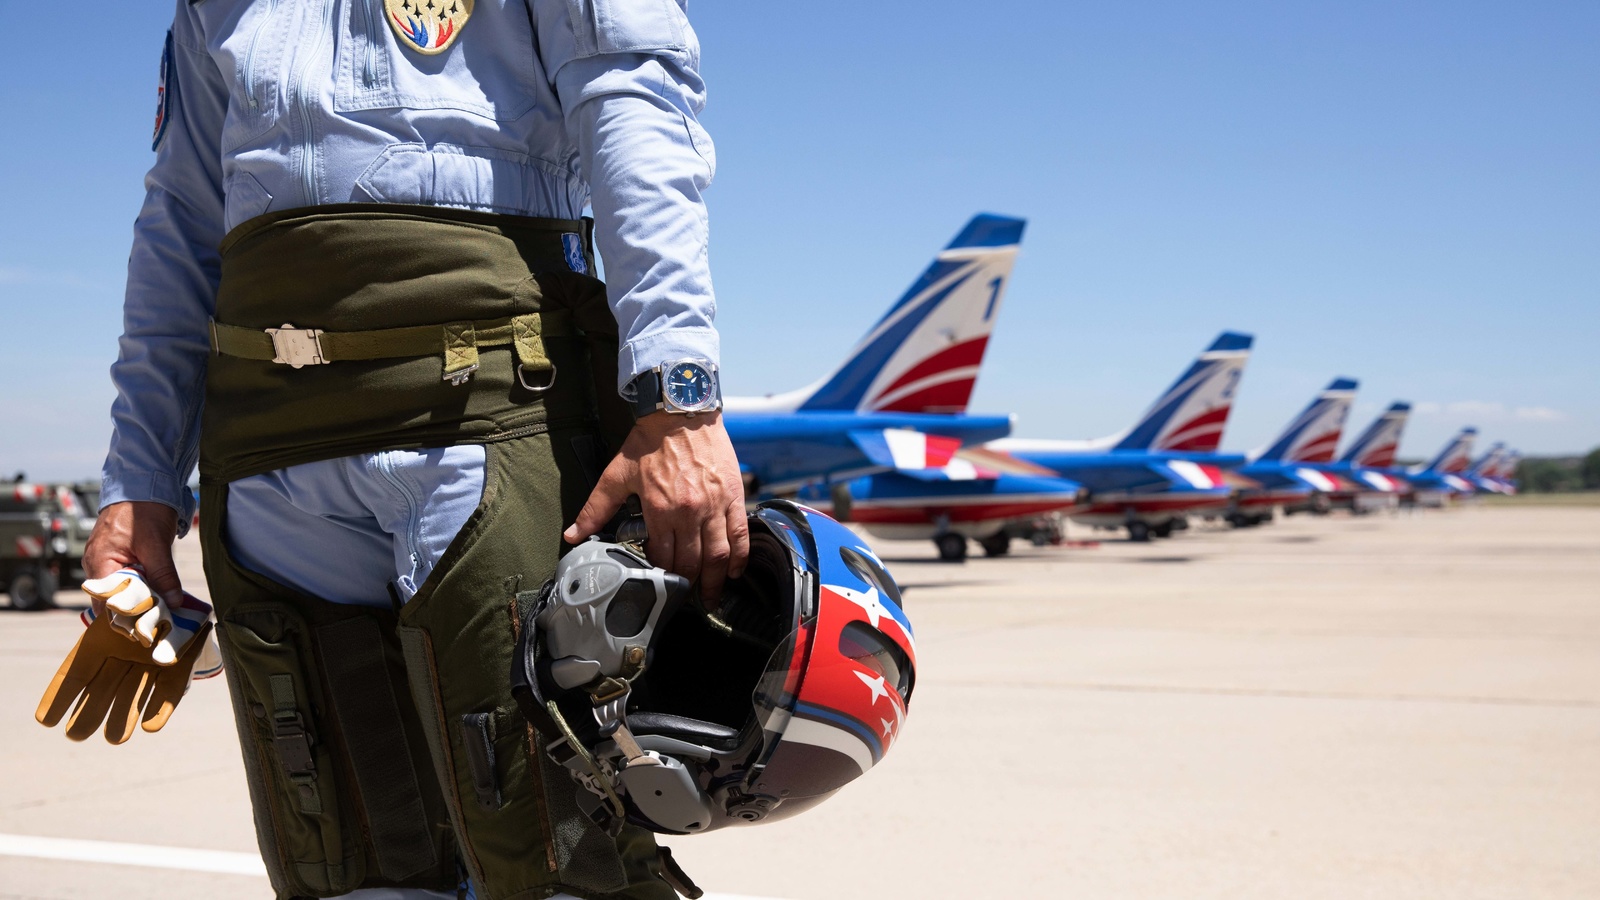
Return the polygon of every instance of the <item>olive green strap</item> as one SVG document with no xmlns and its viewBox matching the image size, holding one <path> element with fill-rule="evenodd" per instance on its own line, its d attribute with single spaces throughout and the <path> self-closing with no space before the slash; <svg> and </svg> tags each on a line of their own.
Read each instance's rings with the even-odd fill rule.
<svg viewBox="0 0 1600 900">
<path fill-rule="evenodd" d="M 286 777 L 296 786 L 296 794 L 301 810 L 311 814 L 321 814 L 323 810 L 317 786 L 317 777 L 310 735 L 306 729 L 303 715 L 298 707 L 293 676 L 286 674 L 269 675 L 269 683 L 274 702 L 273 723 L 273 742 Z"/>
<path fill-rule="evenodd" d="M 453 380 L 465 376 L 478 366 L 478 347 L 513 345 L 521 368 L 545 372 L 552 368 L 541 339 L 571 334 L 569 315 L 564 311 L 550 311 L 500 319 L 348 332 L 293 328 L 255 329 L 212 321 L 211 326 L 212 349 L 215 353 L 251 360 L 280 362 L 297 367 L 308 364 L 443 355 L 446 378 Z"/>
</svg>

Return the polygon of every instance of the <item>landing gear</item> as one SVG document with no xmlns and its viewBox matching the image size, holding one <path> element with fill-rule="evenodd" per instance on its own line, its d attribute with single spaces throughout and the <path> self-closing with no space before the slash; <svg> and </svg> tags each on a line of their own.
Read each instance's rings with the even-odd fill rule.
<svg viewBox="0 0 1600 900">
<path fill-rule="evenodd" d="M 1137 542 L 1148 542 L 1151 538 L 1151 528 L 1146 522 L 1134 520 L 1128 523 L 1126 527 L 1128 531 L 1130 541 Z"/>
<path fill-rule="evenodd" d="M 38 611 L 48 609 L 54 606 L 54 598 L 58 585 L 56 575 L 48 569 L 40 568 L 19 570 L 13 577 L 8 588 L 13 608 L 23 611 Z"/>
<path fill-rule="evenodd" d="M 1011 539 L 1007 532 L 1003 530 L 995 534 L 981 539 L 979 543 L 987 557 L 999 557 L 1007 555 L 1010 549 Z"/>
<path fill-rule="evenodd" d="M 1155 537 L 1162 538 L 1171 538 L 1175 527 L 1173 522 L 1170 520 L 1151 527 L 1150 531 Z"/>
<path fill-rule="evenodd" d="M 967 541 L 965 537 L 953 532 L 946 532 L 936 537 L 934 541 L 938 551 L 940 560 L 946 562 L 964 562 L 967 556 Z"/>
</svg>

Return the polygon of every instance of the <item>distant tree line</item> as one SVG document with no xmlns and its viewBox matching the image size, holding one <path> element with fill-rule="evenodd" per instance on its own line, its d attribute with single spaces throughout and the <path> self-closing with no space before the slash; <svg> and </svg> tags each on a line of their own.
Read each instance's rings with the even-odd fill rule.
<svg viewBox="0 0 1600 900">
<path fill-rule="evenodd" d="M 1561 457 L 1525 458 L 1519 463 L 1517 474 L 1520 490 L 1528 492 L 1563 492 L 1583 490 L 1600 490 L 1600 448 L 1596 448 L 1584 457 Z"/>
</svg>

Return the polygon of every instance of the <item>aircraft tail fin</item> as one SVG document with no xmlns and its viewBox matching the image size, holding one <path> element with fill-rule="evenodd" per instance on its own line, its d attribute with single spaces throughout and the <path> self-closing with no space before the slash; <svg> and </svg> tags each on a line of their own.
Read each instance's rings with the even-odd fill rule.
<svg viewBox="0 0 1600 900">
<path fill-rule="evenodd" d="M 1500 467 L 1502 459 L 1506 451 L 1506 445 L 1502 442 L 1496 442 L 1475 462 L 1468 467 L 1467 474 L 1472 476 L 1489 478 L 1494 476 Z"/>
<path fill-rule="evenodd" d="M 1451 439 L 1434 459 L 1425 466 L 1423 471 L 1454 474 L 1464 471 L 1470 461 L 1470 457 L 1477 433 L 1476 427 L 1469 426 L 1464 428 Z"/>
<path fill-rule="evenodd" d="M 1504 481 L 1510 481 L 1515 480 L 1518 466 L 1522 457 L 1521 451 L 1513 450 L 1508 450 L 1502 457 L 1501 461 L 1495 472 L 1494 477 Z"/>
<path fill-rule="evenodd" d="M 856 346 L 846 361 L 796 405 L 802 411 L 957 413 L 966 411 L 1024 232 L 1025 220 L 989 214 L 976 215 Z"/>
<path fill-rule="evenodd" d="M 1340 377 L 1334 379 L 1284 430 L 1257 458 L 1269 461 L 1323 463 L 1332 461 L 1358 385 L 1355 379 Z"/>
<path fill-rule="evenodd" d="M 1409 418 L 1411 406 L 1408 402 L 1396 401 L 1363 431 L 1340 458 L 1340 461 L 1364 468 L 1389 468 L 1394 465 L 1404 428 Z"/>
<path fill-rule="evenodd" d="M 1223 332 L 1156 401 L 1133 427 L 1114 446 L 1120 450 L 1140 450 L 1214 452 L 1219 447 L 1240 378 L 1250 355 L 1254 337 L 1243 333 Z"/>
</svg>

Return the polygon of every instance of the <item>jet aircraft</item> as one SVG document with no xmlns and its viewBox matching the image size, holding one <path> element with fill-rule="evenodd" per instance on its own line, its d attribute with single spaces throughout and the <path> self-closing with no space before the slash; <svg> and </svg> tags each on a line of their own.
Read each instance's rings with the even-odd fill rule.
<svg viewBox="0 0 1600 900">
<path fill-rule="evenodd" d="M 1477 435 L 1476 427 L 1467 426 L 1458 432 L 1430 462 L 1409 471 L 1403 476 L 1412 488 L 1402 502 L 1429 507 L 1441 507 L 1452 498 L 1473 493 L 1473 485 L 1461 476 L 1470 465 L 1472 448 Z"/>
<path fill-rule="evenodd" d="M 966 559 L 968 540 L 976 540 L 988 556 L 1003 556 L 1009 549 L 1014 522 L 1029 526 L 1040 517 L 1079 509 L 1088 494 L 1083 487 L 1044 468 L 988 448 L 960 450 L 948 466 L 917 471 L 907 470 L 877 473 L 834 485 L 831 492 L 812 485 L 801 492 L 801 499 L 845 521 L 859 524 L 872 535 L 890 539 L 932 539 L 942 560 L 956 562 Z"/>
<path fill-rule="evenodd" d="M 1253 456 L 1237 473 L 1259 484 L 1258 488 L 1244 488 L 1238 495 L 1231 518 L 1238 524 L 1253 524 L 1270 518 L 1275 506 L 1290 512 L 1304 510 L 1327 511 L 1327 495 L 1343 489 L 1355 489 L 1355 483 L 1324 467 L 1332 462 L 1358 385 L 1355 379 L 1340 377 L 1334 379 L 1267 447 Z"/>
<path fill-rule="evenodd" d="M 1326 474 L 1337 475 L 1346 483 L 1328 495 L 1329 502 L 1335 508 L 1347 508 L 1357 513 L 1396 508 L 1401 496 L 1408 488 L 1403 478 L 1392 469 L 1403 431 L 1409 417 L 1411 405 L 1403 401 L 1395 401 L 1351 444 L 1337 462 L 1318 469 Z"/>
<path fill-rule="evenodd" d="M 1488 451 L 1475 462 L 1464 472 L 1462 477 L 1472 484 L 1475 491 L 1481 493 L 1509 493 L 1499 476 L 1504 460 L 1510 453 L 1504 442 L 1495 442 Z"/>
<path fill-rule="evenodd" d="M 728 397 L 723 418 L 745 474 L 749 499 L 793 493 L 806 484 L 850 479 L 877 471 L 916 470 L 948 464 L 957 448 L 1009 434 L 1011 417 L 966 415 L 965 410 L 1016 258 L 1025 220 L 981 213 L 970 221 L 832 373 L 812 385 L 783 394 L 753 398 Z"/>
<path fill-rule="evenodd" d="M 1217 453 L 1242 372 L 1247 363 L 1253 339 L 1249 334 L 1227 332 L 1220 335 L 1126 432 L 1099 440 L 1079 441 L 1006 439 L 986 445 L 1082 484 L 1090 491 L 1086 505 L 1070 514 L 1073 520 L 1100 527 L 1126 527 L 1132 541 L 1169 536 L 1190 514 L 1225 509 L 1233 491 L 1222 469 L 1244 460 Z"/>
</svg>

